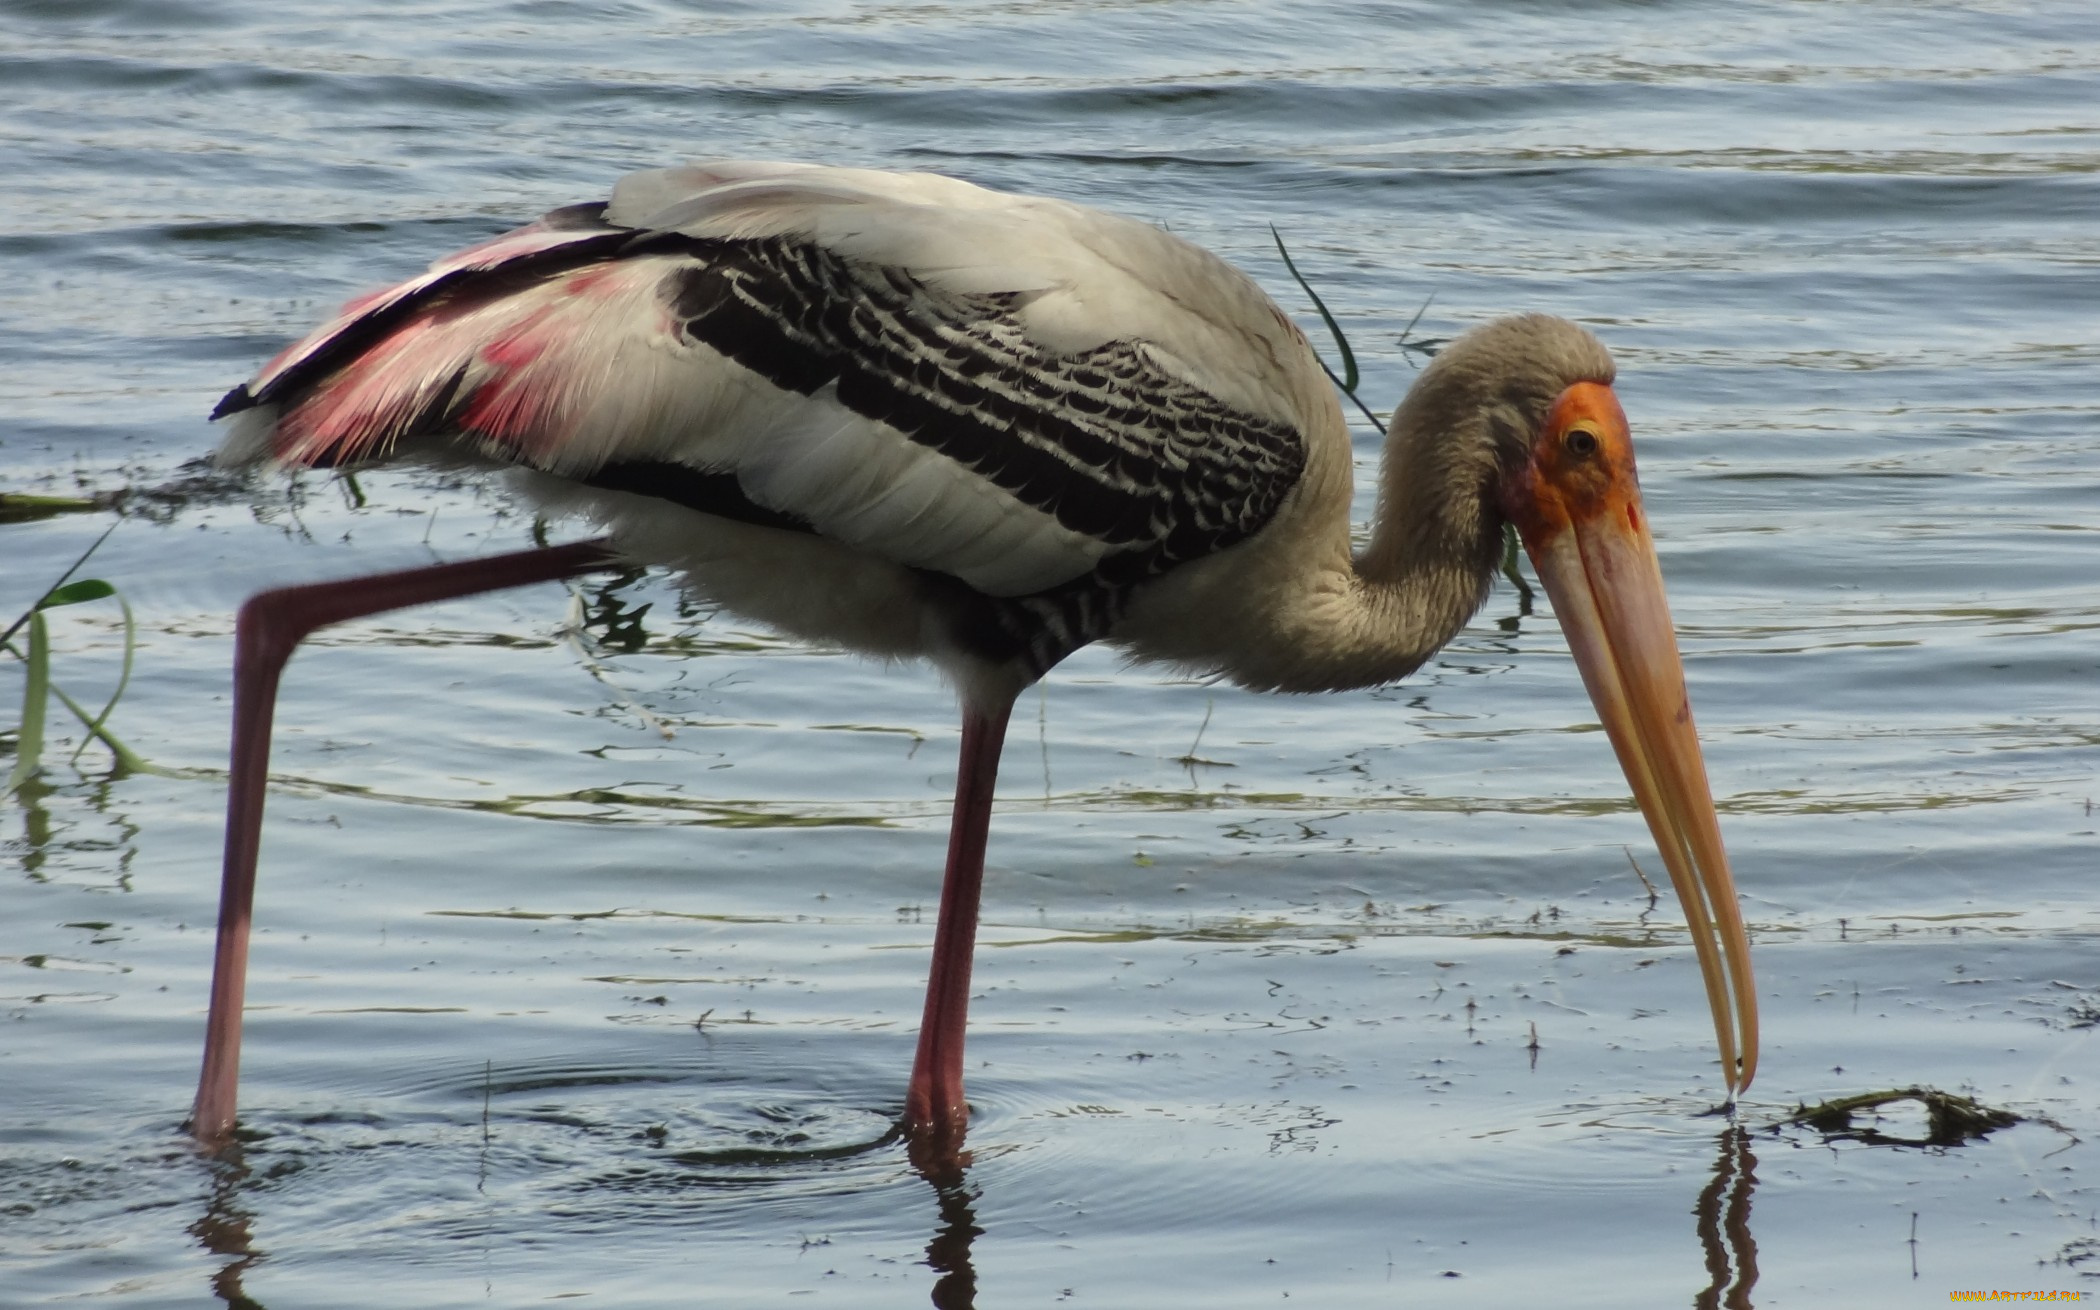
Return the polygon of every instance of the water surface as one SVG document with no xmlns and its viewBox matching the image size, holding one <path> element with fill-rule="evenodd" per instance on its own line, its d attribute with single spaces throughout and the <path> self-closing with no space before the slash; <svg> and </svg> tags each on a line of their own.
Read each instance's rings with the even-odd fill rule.
<svg viewBox="0 0 2100 1310">
<path fill-rule="evenodd" d="M 2082 5 L 1201 3 L 550 5 L 499 0 L 372 7 L 0 2 L 0 490 L 136 492 L 90 570 L 121 585 L 141 625 L 137 675 L 114 726 L 164 773 L 113 774 L 99 749 L 53 759 L 0 824 L 0 1301 L 143 1306 L 505 1305 L 574 1297 L 612 1305 L 1513 1305 L 1936 1304 L 1960 1288 L 2095 1289 L 2095 1019 L 2100 721 L 2099 18 Z M 972 1164 L 960 1181 L 921 1178 L 885 1136 L 911 1055 L 956 748 L 952 699 L 925 670 L 882 669 L 691 610 L 663 577 L 526 590 L 356 624 L 317 639 L 286 681 L 258 916 L 239 1153 L 210 1162 L 185 1147 L 215 908 L 231 611 L 259 587 L 524 545 L 531 518 L 488 490 L 422 474 L 237 487 L 201 476 L 212 401 L 339 301 L 638 168 L 707 153 L 935 169 L 1151 218 L 1247 267 L 1318 335 L 1270 242 L 1274 223 L 1353 337 L 1371 404 L 1389 407 L 1420 360 L 1401 344 L 1524 308 L 1583 320 L 1613 346 L 1761 973 L 1766 1063 L 1731 1135 L 1691 953 L 1672 902 L 1651 907 L 1626 858 L 1656 864 L 1552 622 L 1504 588 L 1446 653 L 1401 686 L 1329 698 L 1259 698 L 1081 654 L 1021 704 L 1001 783 L 974 1013 Z M 1965 1090 L 2039 1120 L 1947 1151 L 1878 1147 L 1776 1126 L 1796 1102 L 1916 1083 Z M 108 525 L 90 514 L 0 524 L 0 609 L 9 619 Z M 122 645 L 111 606 L 54 615 L 60 682 L 99 697 Z M 1378 453 L 1361 430 L 1363 517 Z"/>
</svg>

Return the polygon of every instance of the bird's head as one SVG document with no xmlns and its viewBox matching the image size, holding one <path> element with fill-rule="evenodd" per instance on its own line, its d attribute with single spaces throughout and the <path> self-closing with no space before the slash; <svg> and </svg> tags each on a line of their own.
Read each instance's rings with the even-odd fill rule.
<svg viewBox="0 0 2100 1310">
<path fill-rule="evenodd" d="M 1682 902 L 1700 962 L 1731 1096 L 1751 1083 L 1758 1055 L 1757 1011 L 1747 941 L 1703 763 L 1657 557 L 1649 534 L 1627 420 L 1606 374 L 1605 379 L 1567 382 L 1546 406 L 1526 449 L 1502 458 L 1495 496 L 1502 514 L 1515 526 L 1551 601 L 1587 688 Z"/>
</svg>

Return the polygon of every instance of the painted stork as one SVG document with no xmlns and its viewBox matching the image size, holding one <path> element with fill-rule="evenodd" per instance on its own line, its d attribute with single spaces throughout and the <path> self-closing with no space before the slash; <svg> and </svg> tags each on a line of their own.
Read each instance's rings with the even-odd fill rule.
<svg viewBox="0 0 2100 1310">
<path fill-rule="evenodd" d="M 527 498 L 602 523 L 607 540 L 259 594 L 241 612 L 227 854 L 207 1044 L 191 1131 L 206 1144 L 226 1141 L 234 1121 L 247 940 L 275 682 L 294 644 L 313 627 L 398 606 L 602 569 L 618 558 L 669 565 L 696 595 L 784 632 L 884 658 L 930 660 L 955 684 L 963 713 L 957 792 L 925 1010 L 903 1123 L 916 1142 L 959 1143 L 967 1117 L 961 1058 L 987 826 L 1008 714 L 1018 693 L 1084 644 L 1106 640 L 1132 659 L 1220 676 L 1256 691 L 1313 692 L 1377 686 L 1404 677 L 1455 635 L 1485 600 L 1507 521 L 1519 530 L 1686 910 L 1732 1099 L 1754 1076 L 1758 1028 L 1748 946 L 1707 783 L 1608 351 L 1583 328 L 1542 314 L 1503 318 L 1458 337 L 1425 369 L 1392 418 L 1368 548 L 1351 550 L 1352 454 L 1337 396 L 1300 331 L 1251 280 L 1218 258 L 1150 225 L 1052 199 L 1001 193 L 940 176 L 759 162 L 710 162 L 625 177 L 607 202 L 571 206 L 444 260 L 405 284 L 358 299 L 225 397 L 213 417 L 233 419 L 220 461 L 297 468 L 427 460 L 507 471 Z"/>
</svg>

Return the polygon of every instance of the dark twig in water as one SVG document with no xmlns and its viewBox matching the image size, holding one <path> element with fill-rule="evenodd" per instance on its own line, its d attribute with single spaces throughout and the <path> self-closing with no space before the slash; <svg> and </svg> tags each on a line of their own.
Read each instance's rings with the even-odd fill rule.
<svg viewBox="0 0 2100 1310">
<path fill-rule="evenodd" d="M 1197 754 L 1203 736 L 1206 732 L 1214 712 L 1214 697 L 1206 703 L 1206 712 L 1189 750 L 1174 761 L 1192 770 L 1198 765 L 1218 767 L 1234 767 L 1230 763 L 1203 758 Z"/>
<path fill-rule="evenodd" d="M 2100 998 L 2085 996 L 2070 1005 L 2062 1022 L 2064 1027 L 2075 1030 L 2088 1029 L 2100 1027 Z"/>
<path fill-rule="evenodd" d="M 1629 847 L 1622 847 L 1630 865 L 1646 891 L 1649 908 L 1653 909 L 1657 904 L 1659 899 L 1657 889 L 1638 864 Z"/>
<path fill-rule="evenodd" d="M 1402 332 L 1396 344 L 1405 352 L 1417 353 L 1427 357 L 1433 357 L 1443 345 L 1448 342 L 1449 338 L 1425 338 L 1418 341 L 1412 339 L 1412 333 L 1434 299 L 1433 293 L 1424 302 Z"/>
<path fill-rule="evenodd" d="M 1782 1122 L 1812 1128 L 1828 1139 L 1847 1139 L 1877 1145 L 1952 1147 L 1986 1137 L 1989 1133 L 2027 1121 L 2030 1117 L 1984 1105 L 1976 1100 L 1919 1086 L 1835 1098 L 1810 1106 L 1800 1106 Z M 1918 1102 L 1927 1113 L 1927 1132 L 1921 1137 L 1904 1137 L 1885 1132 L 1869 1123 L 1856 1123 L 1853 1116 L 1904 1101 Z"/>
<path fill-rule="evenodd" d="M 2064 1245 L 2049 1263 L 2071 1268 L 2100 1258 L 2100 1238 L 2083 1237 L 2073 1239 Z M 2094 1271 L 2079 1270 L 2085 1276 L 2094 1276 Z"/>
<path fill-rule="evenodd" d="M 1501 569 L 1502 574 L 1511 581 L 1519 595 L 1521 613 L 1527 615 L 1531 613 L 1534 593 L 1523 577 L 1519 568 L 1519 543 L 1515 528 L 1512 524 L 1504 523 L 1504 553 Z"/>
</svg>

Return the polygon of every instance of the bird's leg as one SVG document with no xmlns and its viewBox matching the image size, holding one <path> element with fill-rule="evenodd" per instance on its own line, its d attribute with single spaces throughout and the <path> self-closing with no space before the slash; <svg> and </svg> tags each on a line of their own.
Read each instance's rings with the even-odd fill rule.
<svg viewBox="0 0 2100 1310">
<path fill-rule="evenodd" d="M 232 748 L 219 922 L 205 1048 L 190 1130 L 200 1143 L 214 1148 L 227 1140 L 234 1128 L 248 945 L 274 706 L 281 670 L 300 641 L 320 627 L 390 610 L 603 570 L 619 564 L 606 542 L 592 541 L 449 564 L 266 591 L 245 601 L 237 620 Z"/>
<path fill-rule="evenodd" d="M 988 831 L 998 765 L 1012 703 L 1010 698 L 990 713 L 966 704 L 947 865 L 939 911 L 923 1021 L 907 1098 L 904 1129 L 913 1142 L 945 1151 L 961 1144 L 969 1115 L 963 1089 L 963 1055 L 972 963 Z"/>
</svg>

